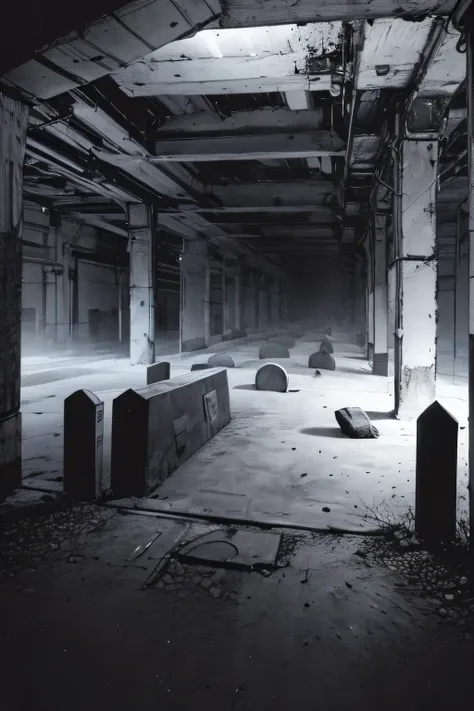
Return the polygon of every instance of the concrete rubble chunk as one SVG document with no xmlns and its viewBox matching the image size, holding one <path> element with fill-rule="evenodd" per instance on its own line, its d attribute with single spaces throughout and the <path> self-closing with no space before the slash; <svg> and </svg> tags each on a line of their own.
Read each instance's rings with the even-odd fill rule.
<svg viewBox="0 0 474 711">
<path fill-rule="evenodd" d="M 334 349 L 332 343 L 326 338 L 325 338 L 321 341 L 319 349 L 320 354 L 321 353 L 325 353 L 330 354 L 334 353 Z"/>
<path fill-rule="evenodd" d="M 259 352 L 259 359 L 284 358 L 289 358 L 290 356 L 289 350 L 284 346 L 278 343 L 271 342 L 267 342 L 262 345 Z"/>
<path fill-rule="evenodd" d="M 262 391 L 287 392 L 289 384 L 289 378 L 287 372 L 282 366 L 273 363 L 269 363 L 260 367 L 256 374 L 255 381 L 256 389 Z"/>
<path fill-rule="evenodd" d="M 235 367 L 235 363 L 231 356 L 227 353 L 218 353 L 211 356 L 208 361 L 208 367 L 222 367 L 231 368 Z"/>
<path fill-rule="evenodd" d="M 334 412 L 336 419 L 343 433 L 351 438 L 358 439 L 373 439 L 379 437 L 379 433 L 376 427 L 372 425 L 371 421 L 365 412 L 360 407 L 346 407 Z"/>
<path fill-rule="evenodd" d="M 328 353 L 317 352 L 312 354 L 309 358 L 308 367 L 312 369 L 316 369 L 335 370 L 336 366 L 335 361 L 332 355 Z"/>
</svg>

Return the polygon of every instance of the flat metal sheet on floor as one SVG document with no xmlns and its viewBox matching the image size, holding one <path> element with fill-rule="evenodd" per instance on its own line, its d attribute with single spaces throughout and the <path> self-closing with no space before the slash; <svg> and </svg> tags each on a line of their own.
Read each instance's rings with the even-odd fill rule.
<svg viewBox="0 0 474 711">
<path fill-rule="evenodd" d="M 190 556 L 206 563 L 221 563 L 226 562 L 233 566 L 251 569 L 274 567 L 281 540 L 281 534 L 246 530 L 224 529 L 209 534 L 196 541 L 184 546 L 181 551 L 181 555 L 185 557 Z"/>
</svg>

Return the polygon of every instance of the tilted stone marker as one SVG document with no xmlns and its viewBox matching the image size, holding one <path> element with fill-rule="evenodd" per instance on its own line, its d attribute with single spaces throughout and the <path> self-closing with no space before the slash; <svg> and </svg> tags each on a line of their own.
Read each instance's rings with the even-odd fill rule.
<svg viewBox="0 0 474 711">
<path fill-rule="evenodd" d="M 127 390 L 113 401 L 111 476 L 111 489 L 116 497 L 147 496 L 209 440 L 228 424 L 231 418 L 227 370 L 223 368 L 206 369 L 203 373 L 189 373 L 149 386 L 135 390 Z"/>
<path fill-rule="evenodd" d="M 329 370 L 335 370 L 336 366 L 334 358 L 331 354 L 318 352 L 313 354 L 309 357 L 308 366 L 309 368 L 313 369 L 313 368 Z"/>
<path fill-rule="evenodd" d="M 208 369 L 210 366 L 206 363 L 196 363 L 191 366 L 191 372 Z"/>
<path fill-rule="evenodd" d="M 159 382 L 170 379 L 170 362 L 159 362 L 151 365 L 147 368 L 147 385 L 150 385 L 154 383 Z"/>
<path fill-rule="evenodd" d="M 360 407 L 346 407 L 334 412 L 336 419 L 343 433 L 351 438 L 363 439 L 376 438 L 380 437 L 377 428 L 371 422 L 366 413 Z"/>
<path fill-rule="evenodd" d="M 216 367 L 223 367 L 232 368 L 236 366 L 231 356 L 227 353 L 218 353 L 209 357 L 208 364 L 209 368 Z"/>
<path fill-rule="evenodd" d="M 64 492 L 79 501 L 93 501 L 102 494 L 103 451 L 104 403 L 92 392 L 85 390 L 78 390 L 64 400 L 64 467 L 63 480 Z"/>
<path fill-rule="evenodd" d="M 456 536 L 456 499 L 458 440 L 458 421 L 435 400 L 417 419 L 416 470 L 416 494 L 415 527 L 417 534 L 423 539 L 437 543 L 453 541 Z"/>
<path fill-rule="evenodd" d="M 325 353 L 332 354 L 334 353 L 334 349 L 332 343 L 326 338 L 325 338 L 321 341 L 319 349 L 320 354 L 321 353 Z"/>
<path fill-rule="evenodd" d="M 259 352 L 259 359 L 284 358 L 289 358 L 290 356 L 289 350 L 284 346 L 278 343 L 268 342 L 262 345 Z"/>
<path fill-rule="evenodd" d="M 268 363 L 259 368 L 256 374 L 255 383 L 256 389 L 262 391 L 287 392 L 289 384 L 289 378 L 285 369 L 278 364 Z"/>
</svg>

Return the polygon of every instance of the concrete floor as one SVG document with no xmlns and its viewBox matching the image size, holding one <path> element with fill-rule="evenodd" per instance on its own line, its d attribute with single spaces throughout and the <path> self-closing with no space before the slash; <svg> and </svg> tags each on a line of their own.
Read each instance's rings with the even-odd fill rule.
<svg viewBox="0 0 474 711">
<path fill-rule="evenodd" d="M 288 359 L 280 361 L 290 374 L 290 392 L 286 394 L 256 392 L 253 388 L 256 369 L 263 363 L 257 359 L 260 341 L 242 340 L 235 344 L 220 344 L 200 353 L 169 357 L 172 377 L 187 372 L 194 362 L 205 362 L 211 352 L 226 351 L 232 354 L 237 367 L 228 371 L 233 419 L 230 425 L 167 480 L 152 499 L 139 502 L 140 507 L 162 511 L 185 512 L 324 529 L 335 526 L 358 532 L 377 525 L 369 518 L 375 510 L 383 518 L 397 518 L 414 504 L 415 424 L 391 419 L 389 413 L 393 406 L 391 380 L 373 375 L 360 350 L 339 332 L 335 341 L 336 372 L 323 371 L 317 379 L 307 367 L 308 357 L 316 348 L 315 342 L 299 341 Z M 89 388 L 105 401 L 105 430 L 104 445 L 106 478 L 110 473 L 110 438 L 112 401 L 123 389 L 144 385 L 145 367 L 130 367 L 126 359 L 98 356 L 94 361 L 85 357 L 29 360 L 24 363 L 22 402 L 24 434 L 24 475 L 26 485 L 59 488 L 62 471 L 62 412 L 64 398 L 79 388 Z M 378 440 L 350 440 L 342 435 L 334 418 L 334 410 L 349 405 L 362 407 L 368 412 L 381 433 Z M 439 379 L 438 398 L 459 420 L 461 428 L 467 425 L 467 389 Z M 458 489 L 460 517 L 467 514 L 467 429 L 460 429 Z"/>
<path fill-rule="evenodd" d="M 92 509 L 76 532 L 69 526 L 48 522 L 49 533 L 28 562 L 0 571 L 2 710 L 7 711 L 37 710 L 100 711 L 107 709 L 158 709 L 252 711 L 316 708 L 330 711 L 435 708 L 465 708 L 474 691 L 472 640 L 455 637 L 449 625 L 434 613 L 430 603 L 405 590 L 394 574 L 358 556 L 361 537 L 284 533 L 277 568 L 271 575 L 173 564 L 161 583 L 142 589 L 161 557 L 182 532 L 188 541 L 208 530 L 201 524 L 187 524 L 134 514 L 123 517 L 114 511 Z M 35 543 L 43 524 L 34 521 L 35 533 L 26 541 Z M 151 545 L 138 559 L 131 560 L 137 546 Z"/>
</svg>

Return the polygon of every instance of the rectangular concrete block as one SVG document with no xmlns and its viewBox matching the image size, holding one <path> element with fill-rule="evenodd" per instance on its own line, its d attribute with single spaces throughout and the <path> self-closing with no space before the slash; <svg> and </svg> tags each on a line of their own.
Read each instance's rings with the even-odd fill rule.
<svg viewBox="0 0 474 711">
<path fill-rule="evenodd" d="M 199 449 L 229 423 L 231 418 L 227 372 L 225 368 L 214 368 L 201 372 L 197 371 L 136 390 L 128 390 L 113 401 L 111 477 L 111 489 L 118 498 L 133 496 L 140 497 L 148 495 Z"/>
<path fill-rule="evenodd" d="M 22 447 L 21 432 L 21 413 L 17 413 L 1 421 L 0 422 L 0 501 L 2 501 L 13 493 L 22 484 L 22 466 L 21 451 Z"/>
<path fill-rule="evenodd" d="M 152 365 L 147 368 L 147 385 L 149 385 L 166 380 L 170 379 L 170 362 L 159 362 Z"/>
</svg>

